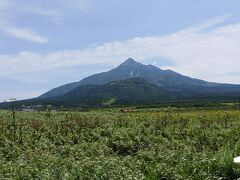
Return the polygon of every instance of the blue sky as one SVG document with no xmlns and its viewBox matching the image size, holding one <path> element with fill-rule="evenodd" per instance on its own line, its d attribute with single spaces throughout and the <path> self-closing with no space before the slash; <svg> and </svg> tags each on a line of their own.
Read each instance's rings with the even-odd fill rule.
<svg viewBox="0 0 240 180">
<path fill-rule="evenodd" d="M 196 1 L 190 0 L 123 0 L 50 0 L 0 0 L 0 101 L 14 97 L 21 99 L 35 97 L 57 86 L 70 82 L 78 81 L 87 76 L 95 73 L 109 70 L 122 62 L 129 57 L 146 64 L 153 64 L 163 69 L 171 69 L 188 76 L 217 82 L 240 83 L 240 0 L 200 0 Z"/>
</svg>

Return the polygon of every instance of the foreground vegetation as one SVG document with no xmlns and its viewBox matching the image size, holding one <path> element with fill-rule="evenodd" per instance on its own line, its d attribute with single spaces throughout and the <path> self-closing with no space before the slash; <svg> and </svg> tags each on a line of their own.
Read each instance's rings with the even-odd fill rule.
<svg viewBox="0 0 240 180">
<path fill-rule="evenodd" d="M 213 110 L 171 109 L 167 108 L 165 109 L 156 109 L 138 110 L 137 112 L 125 113 L 121 113 L 118 109 L 98 110 L 87 112 L 16 112 L 16 118 L 12 118 L 12 112 L 8 111 L 0 111 L 0 178 L 29 179 L 220 179 L 236 179 L 240 177 L 240 165 L 234 164 L 232 159 L 236 156 L 240 155 L 240 111 L 234 110 Z"/>
</svg>

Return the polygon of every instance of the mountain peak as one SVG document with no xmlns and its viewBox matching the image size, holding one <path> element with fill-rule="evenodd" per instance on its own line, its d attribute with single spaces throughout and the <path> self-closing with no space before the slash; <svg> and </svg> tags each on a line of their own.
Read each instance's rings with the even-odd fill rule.
<svg viewBox="0 0 240 180">
<path fill-rule="evenodd" d="M 136 62 L 133 58 L 129 58 L 124 62 Z"/>
<path fill-rule="evenodd" d="M 140 64 L 137 62 L 132 58 L 129 58 L 123 62 L 122 65 L 127 65 L 136 64 Z"/>
</svg>

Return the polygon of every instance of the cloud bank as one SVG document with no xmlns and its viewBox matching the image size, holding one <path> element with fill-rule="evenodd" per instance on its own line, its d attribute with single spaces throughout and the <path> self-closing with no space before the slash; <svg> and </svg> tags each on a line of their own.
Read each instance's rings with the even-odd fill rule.
<svg viewBox="0 0 240 180">
<path fill-rule="evenodd" d="M 21 52 L 13 55 L 0 55 L 0 76 L 12 76 L 31 75 L 31 73 L 53 71 L 60 68 L 76 66 L 77 65 L 87 65 L 104 63 L 106 64 L 117 65 L 127 58 L 132 57 L 141 62 L 158 61 L 162 59 L 167 59 L 172 62 L 175 66 L 164 66 L 163 69 L 171 69 L 189 76 L 206 79 L 211 81 L 235 83 L 240 83 L 240 53 L 239 49 L 240 45 L 240 23 L 230 24 L 225 24 L 230 16 L 224 16 L 209 20 L 169 35 L 148 37 L 137 37 L 127 41 L 106 43 L 85 49 L 77 50 L 67 50 L 47 53 L 45 54 L 28 51 Z M 29 36 L 22 32 L 14 31 L 14 33 L 25 38 L 34 39 L 40 42 L 44 42 L 48 40 L 37 36 Z"/>
</svg>

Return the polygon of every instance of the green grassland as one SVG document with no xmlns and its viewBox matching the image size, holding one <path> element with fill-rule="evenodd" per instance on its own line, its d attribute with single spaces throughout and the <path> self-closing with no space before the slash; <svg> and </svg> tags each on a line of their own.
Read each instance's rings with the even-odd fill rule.
<svg viewBox="0 0 240 180">
<path fill-rule="evenodd" d="M 233 163 L 233 158 L 240 155 L 240 111 L 234 110 L 207 110 L 185 109 L 156 108 L 152 109 L 140 109 L 135 112 L 127 113 L 122 113 L 117 109 L 110 109 L 94 110 L 87 112 L 16 112 L 16 120 L 12 119 L 12 111 L 0 111 L 0 178 L 21 179 L 236 179 L 240 177 L 240 165 Z"/>
</svg>

